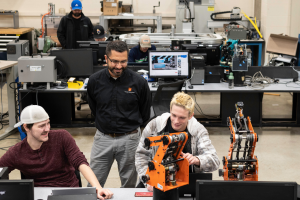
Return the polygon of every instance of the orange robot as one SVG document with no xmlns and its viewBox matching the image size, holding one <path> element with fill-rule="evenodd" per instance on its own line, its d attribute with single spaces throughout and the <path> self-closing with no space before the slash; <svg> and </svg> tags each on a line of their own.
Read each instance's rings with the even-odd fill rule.
<svg viewBox="0 0 300 200">
<path fill-rule="evenodd" d="M 183 149 L 186 142 L 188 138 L 188 134 L 185 132 L 174 133 L 166 134 L 158 136 L 145 138 L 144 142 L 147 149 L 148 148 L 158 146 L 158 148 L 153 160 L 148 163 L 148 168 L 146 174 L 142 178 L 144 182 L 154 187 L 154 193 L 156 188 L 157 189 L 164 192 L 183 186 L 189 184 L 189 163 L 187 159 L 182 157 L 180 154 Z"/>
<path fill-rule="evenodd" d="M 223 176 L 225 180 L 248 181 L 258 181 L 258 160 L 254 153 L 256 145 L 258 141 L 258 137 L 253 128 L 251 122 L 250 117 L 245 118 L 243 114 L 243 109 L 244 105 L 243 102 L 237 102 L 236 107 L 236 111 L 235 118 L 228 117 L 228 123 L 231 134 L 230 138 L 231 142 L 227 158 L 226 156 L 223 157 L 223 169 L 219 169 L 219 176 Z M 242 146 L 242 140 L 244 140 L 244 146 Z M 247 135 L 243 136 L 244 132 Z M 234 158 L 234 152 L 236 153 Z"/>
</svg>

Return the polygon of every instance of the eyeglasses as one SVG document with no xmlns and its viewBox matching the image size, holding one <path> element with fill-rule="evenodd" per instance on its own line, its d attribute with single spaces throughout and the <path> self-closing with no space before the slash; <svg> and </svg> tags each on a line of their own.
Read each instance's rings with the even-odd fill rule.
<svg viewBox="0 0 300 200">
<path fill-rule="evenodd" d="M 116 60 L 111 60 L 108 55 L 107 57 L 114 65 L 118 65 L 119 63 L 123 66 L 127 64 L 127 60 L 120 61 Z"/>
</svg>

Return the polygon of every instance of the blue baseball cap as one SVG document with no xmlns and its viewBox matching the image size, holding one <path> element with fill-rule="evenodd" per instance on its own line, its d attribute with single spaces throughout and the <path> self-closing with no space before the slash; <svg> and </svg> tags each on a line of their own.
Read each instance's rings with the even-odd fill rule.
<svg viewBox="0 0 300 200">
<path fill-rule="evenodd" d="M 71 6 L 73 11 L 74 10 L 82 10 L 82 5 L 81 1 L 77 0 L 73 0 L 75 1 L 72 1 Z"/>
</svg>

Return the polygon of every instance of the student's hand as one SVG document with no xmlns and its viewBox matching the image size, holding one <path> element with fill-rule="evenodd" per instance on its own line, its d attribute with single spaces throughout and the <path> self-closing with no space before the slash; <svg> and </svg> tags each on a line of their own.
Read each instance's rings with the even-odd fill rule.
<svg viewBox="0 0 300 200">
<path fill-rule="evenodd" d="M 200 165 L 200 161 L 198 157 L 194 156 L 193 155 L 189 153 L 183 153 L 182 151 L 180 155 L 182 156 L 182 157 L 187 159 L 189 163 L 189 165 L 198 165 L 198 166 Z"/>
<path fill-rule="evenodd" d="M 110 190 L 101 188 L 102 189 L 96 189 L 97 194 L 97 198 L 101 200 L 108 199 L 110 199 L 113 195 L 113 194 Z"/>
<path fill-rule="evenodd" d="M 107 64 L 103 64 L 103 66 L 107 66 Z"/>
<path fill-rule="evenodd" d="M 147 189 L 149 192 L 153 192 L 153 186 L 147 184 Z"/>
</svg>

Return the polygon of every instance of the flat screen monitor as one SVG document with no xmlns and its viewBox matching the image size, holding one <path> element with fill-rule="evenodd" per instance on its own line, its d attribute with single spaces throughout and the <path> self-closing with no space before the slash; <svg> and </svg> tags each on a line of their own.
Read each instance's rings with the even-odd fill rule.
<svg viewBox="0 0 300 200">
<path fill-rule="evenodd" d="M 212 173 L 189 173 L 189 184 L 178 188 L 179 197 L 196 197 L 196 181 L 199 180 L 212 180 Z"/>
<path fill-rule="evenodd" d="M 154 78 L 189 78 L 190 76 L 189 55 L 189 51 L 149 51 L 149 61 L 148 65 L 149 69 L 149 77 Z"/>
<path fill-rule="evenodd" d="M 78 44 L 79 42 L 79 48 L 92 48 L 93 50 L 93 64 L 95 65 L 102 64 L 106 64 L 106 61 L 104 56 L 106 53 L 106 48 L 107 44 L 111 41 L 77 41 Z"/>
<path fill-rule="evenodd" d="M 64 73 L 61 77 L 88 77 L 93 74 L 93 62 L 92 49 L 64 49 L 62 50 L 54 50 L 50 51 L 50 55 L 52 56 L 56 56 L 57 61 L 59 66 L 61 66 L 61 62 L 63 64 L 63 68 L 58 68 L 58 74 Z M 63 71 L 61 70 L 64 69 Z"/>
<path fill-rule="evenodd" d="M 34 200 L 34 184 L 33 180 L 29 179 L 25 179 L 27 180 L 0 180 L 0 199 L 3 200 L 15 200 L 19 199 Z"/>
<path fill-rule="evenodd" d="M 189 50 L 190 53 L 197 53 L 203 55 L 205 59 L 205 64 L 208 65 L 219 65 L 220 59 L 220 44 L 182 44 L 182 50 Z"/>
<path fill-rule="evenodd" d="M 228 200 L 226 199 L 235 200 L 264 200 L 268 199 L 275 200 L 297 200 L 297 182 L 282 182 L 248 181 L 218 181 L 198 180 L 196 186 L 196 200 Z"/>
</svg>

